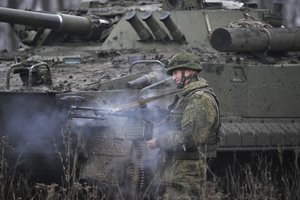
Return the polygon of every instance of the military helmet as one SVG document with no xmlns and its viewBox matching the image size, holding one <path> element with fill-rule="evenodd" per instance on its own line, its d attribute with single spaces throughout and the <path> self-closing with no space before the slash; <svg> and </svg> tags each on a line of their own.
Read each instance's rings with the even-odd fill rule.
<svg viewBox="0 0 300 200">
<path fill-rule="evenodd" d="M 167 69 L 167 74 L 172 75 L 172 72 L 177 69 L 191 69 L 197 71 L 201 71 L 202 69 L 202 67 L 199 62 L 198 58 L 195 54 L 186 52 L 182 52 L 173 56 L 169 61 Z"/>
</svg>

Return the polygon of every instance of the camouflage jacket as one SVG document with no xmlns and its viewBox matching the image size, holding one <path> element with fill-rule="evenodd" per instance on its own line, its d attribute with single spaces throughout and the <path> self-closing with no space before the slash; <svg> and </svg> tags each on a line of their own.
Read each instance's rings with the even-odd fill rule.
<svg viewBox="0 0 300 200">
<path fill-rule="evenodd" d="M 171 110 L 167 120 L 165 131 L 158 137 L 156 142 L 158 147 L 162 150 L 169 153 L 184 152 L 202 152 L 206 156 L 211 153 L 215 154 L 216 150 L 217 136 L 217 130 L 219 126 L 219 113 L 218 102 L 214 93 L 203 78 L 198 78 L 185 86 L 176 97 L 173 104 L 170 107 Z"/>
</svg>

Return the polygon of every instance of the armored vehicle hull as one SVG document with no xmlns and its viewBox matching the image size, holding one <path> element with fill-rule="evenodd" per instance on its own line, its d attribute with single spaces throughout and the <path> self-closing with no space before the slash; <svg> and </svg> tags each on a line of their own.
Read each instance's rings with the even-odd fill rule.
<svg viewBox="0 0 300 200">
<path fill-rule="evenodd" d="M 110 15 L 98 8 L 83 14 L 94 14 L 109 23 L 101 27 L 101 34 L 96 37 L 82 37 L 69 35 L 70 31 L 61 33 L 56 30 L 43 29 L 33 33 L 34 39 L 27 44 L 35 45 L 30 50 L 15 54 L 3 52 L 1 65 L 0 118 L 2 126 L 1 135 L 9 135 L 16 149 L 15 153 L 20 154 L 26 153 L 32 155 L 36 152 L 46 155 L 53 153 L 61 156 L 56 159 L 63 164 L 59 171 L 66 172 L 65 164 L 69 165 L 74 160 L 80 164 L 79 179 L 99 182 L 105 187 L 112 184 L 111 196 L 116 191 L 126 197 L 140 198 L 149 185 L 154 159 L 157 152 L 148 150 L 143 143 L 146 134 L 157 134 L 156 126 L 167 112 L 167 107 L 174 95 L 169 93 L 176 89 L 165 74 L 164 65 L 171 56 L 180 51 L 190 51 L 198 55 L 203 68 L 201 74 L 214 90 L 220 101 L 221 126 L 219 131 L 220 141 L 215 162 L 215 171 L 222 164 L 235 162 L 237 156 L 246 163 L 250 161 L 251 153 L 288 152 L 287 159 L 279 158 L 280 162 L 294 163 L 298 167 L 298 151 L 300 144 L 300 81 L 298 77 L 300 70 L 299 54 L 297 45 L 288 45 L 278 51 L 272 52 L 270 47 L 274 47 L 268 29 L 273 27 L 266 22 L 267 10 L 246 8 L 233 10 L 211 8 L 201 4 L 186 11 L 177 3 L 173 10 L 167 12 L 157 8 L 144 11 L 142 9 L 128 10 Z M 249 46 L 229 45 L 229 49 L 219 45 L 224 45 L 215 36 L 217 30 L 232 30 L 231 36 L 249 29 L 258 28 L 263 31 L 264 46 L 252 45 L 252 40 L 263 38 L 246 32 L 240 43 L 234 41 L 228 44 L 244 44 Z M 73 155 L 69 160 L 60 159 L 65 150 L 67 156 Z M 278 33 L 288 34 L 291 30 L 283 28 Z M 281 38 L 280 43 L 289 43 L 290 39 Z M 293 30 L 293 34 L 298 40 L 299 30 Z M 123 112 L 116 112 L 116 108 L 125 108 Z M 120 184 L 124 186 L 119 192 L 118 188 Z M 161 98 L 150 98 L 157 95 Z"/>
</svg>

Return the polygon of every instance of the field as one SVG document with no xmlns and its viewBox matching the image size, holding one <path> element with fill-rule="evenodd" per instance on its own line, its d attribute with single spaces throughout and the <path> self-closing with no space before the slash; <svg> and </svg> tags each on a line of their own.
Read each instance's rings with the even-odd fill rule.
<svg viewBox="0 0 300 200">
<path fill-rule="evenodd" d="M 203 196 L 198 199 L 222 199 L 226 200 L 237 199 L 275 199 L 285 199 L 292 200 L 300 199 L 300 179 L 299 162 L 297 158 L 297 152 L 278 152 L 267 152 L 245 153 L 241 154 L 235 153 L 221 154 L 223 159 L 213 162 L 209 176 L 209 180 L 203 187 Z M 19 155 L 13 167 L 10 164 L 10 153 L 14 151 L 14 147 L 10 146 L 8 137 L 1 137 L 0 178 L 0 199 L 7 200 L 21 199 L 40 200 L 44 200 L 85 199 L 89 200 L 98 199 L 133 199 L 155 199 L 161 194 L 155 193 L 153 181 L 149 181 L 148 187 L 144 188 L 142 193 L 137 195 L 124 190 L 121 185 L 116 185 L 112 186 L 96 183 L 87 182 L 80 179 L 78 163 L 78 148 L 81 137 L 77 135 L 75 139 L 70 131 L 62 131 L 61 135 L 64 147 L 63 151 L 56 151 L 57 156 L 61 164 L 62 172 L 61 181 L 57 183 L 36 182 L 23 170 L 18 170 L 18 165 L 22 164 L 22 155 Z M 54 145 L 56 144 L 56 140 L 54 140 Z"/>
</svg>

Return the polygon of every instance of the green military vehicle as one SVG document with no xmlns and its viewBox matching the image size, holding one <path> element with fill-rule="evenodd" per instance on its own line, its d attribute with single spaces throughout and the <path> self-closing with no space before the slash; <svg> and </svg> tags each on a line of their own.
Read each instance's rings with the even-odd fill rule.
<svg viewBox="0 0 300 200">
<path fill-rule="evenodd" d="M 1 82 L 0 115 L 1 127 L 0 134 L 4 136 L 8 135 L 14 149 L 17 161 L 24 161 L 17 167 L 29 169 L 32 176 L 39 181 L 50 178 L 60 179 L 61 172 L 67 172 L 61 164 L 71 165 L 74 160 L 79 167 L 78 177 L 82 180 L 95 181 L 116 198 L 124 197 L 141 199 L 150 185 L 154 167 L 153 161 L 157 152 L 146 148 L 143 141 L 157 134 L 156 127 L 167 113 L 168 105 L 172 100 L 176 88 L 165 72 L 165 67 L 169 58 L 180 51 L 187 51 L 196 53 L 203 68 L 202 75 L 214 89 L 220 102 L 221 126 L 219 132 L 220 140 L 218 146 L 216 159 L 212 162 L 212 169 L 222 176 L 226 165 L 240 159 L 241 164 L 251 162 L 253 153 L 276 154 L 281 164 L 293 162 L 298 167 L 298 151 L 300 144 L 300 90 L 299 67 L 300 29 L 286 29 L 282 23 L 282 16 L 267 9 L 257 9 L 253 3 L 244 4 L 236 2 L 229 6 L 226 2 L 208 1 L 193 1 L 163 0 L 161 5 L 154 2 L 122 2 L 82 1 L 80 10 L 56 14 L 0 8 L 0 21 L 13 24 L 19 39 L 29 47 L 18 51 L 5 51 L 1 53 L 0 74 Z M 52 172 L 51 177 L 45 177 L 45 171 Z M 62 151 L 71 158 L 64 160 Z"/>
</svg>

